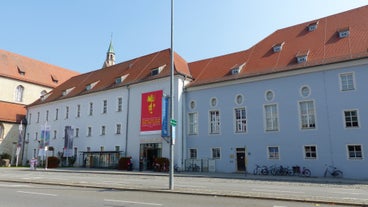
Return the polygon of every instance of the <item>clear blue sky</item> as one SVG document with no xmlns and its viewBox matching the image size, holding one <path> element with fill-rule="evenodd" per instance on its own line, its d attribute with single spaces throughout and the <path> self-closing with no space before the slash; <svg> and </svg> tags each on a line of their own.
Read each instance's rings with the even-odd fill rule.
<svg viewBox="0 0 368 207">
<path fill-rule="evenodd" d="M 121 62 L 164 49 L 170 48 L 170 0 L 64 0 L 60 1 L 40 0 L 12 0 L 1 2 L 0 12 L 1 26 L 0 33 L 1 49 L 20 54 L 35 59 L 83 73 L 101 68 L 104 61 L 112 33 L 113 46 L 116 54 L 117 62 Z M 174 43 L 174 50 L 189 62 L 239 51 L 247 49 L 269 35 L 276 30 L 366 5 L 368 0 L 309 0 L 303 1 L 289 0 L 175 0 Z"/>
</svg>

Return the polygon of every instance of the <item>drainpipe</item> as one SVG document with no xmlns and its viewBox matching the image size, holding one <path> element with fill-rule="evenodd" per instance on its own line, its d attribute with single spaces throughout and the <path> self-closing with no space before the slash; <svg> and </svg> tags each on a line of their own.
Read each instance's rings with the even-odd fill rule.
<svg viewBox="0 0 368 207">
<path fill-rule="evenodd" d="M 128 84 L 127 88 L 128 90 L 127 101 L 126 120 L 125 141 L 125 148 L 124 153 L 126 158 L 128 156 L 127 152 L 128 148 L 128 137 L 129 121 L 129 113 L 130 109 L 129 111 L 130 105 L 130 87 Z"/>
</svg>

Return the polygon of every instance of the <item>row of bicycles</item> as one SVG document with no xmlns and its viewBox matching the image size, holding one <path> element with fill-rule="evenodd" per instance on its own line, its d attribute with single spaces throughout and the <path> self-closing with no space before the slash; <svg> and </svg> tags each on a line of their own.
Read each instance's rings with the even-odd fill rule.
<svg viewBox="0 0 368 207">
<path fill-rule="evenodd" d="M 265 166 L 266 165 L 260 166 L 261 165 L 256 165 L 256 167 L 253 171 L 253 174 L 256 175 L 271 175 L 269 174 L 276 176 L 303 176 L 310 177 L 311 175 L 311 171 L 305 167 L 301 167 L 296 165 L 291 168 L 287 166 L 287 167 L 281 166 L 283 165 L 277 166 L 278 165 L 273 165 L 269 167 Z"/>
<path fill-rule="evenodd" d="M 256 175 L 264 175 L 285 176 L 301 176 L 310 177 L 311 175 L 311 170 L 305 167 L 301 167 L 297 165 L 290 167 L 285 167 L 281 165 L 277 166 L 278 165 L 273 165 L 269 167 L 265 166 L 256 165 L 255 169 L 253 170 L 253 174 Z M 333 166 L 327 166 L 326 164 L 326 168 L 324 173 L 324 177 L 330 176 L 335 177 L 341 177 L 343 176 L 343 172 L 335 167 Z"/>
</svg>

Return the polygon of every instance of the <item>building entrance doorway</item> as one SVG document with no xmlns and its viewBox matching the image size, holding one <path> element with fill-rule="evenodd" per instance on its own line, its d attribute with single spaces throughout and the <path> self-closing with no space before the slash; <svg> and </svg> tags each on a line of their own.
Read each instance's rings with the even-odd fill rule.
<svg viewBox="0 0 368 207">
<path fill-rule="evenodd" d="M 237 165 L 237 171 L 246 171 L 247 167 L 246 165 L 247 165 L 246 149 L 244 148 L 236 148 Z"/>
<path fill-rule="evenodd" d="M 162 157 L 162 144 L 160 143 L 148 143 L 144 144 L 141 144 L 140 147 L 140 170 L 153 170 L 154 168 L 154 162 L 156 158 L 158 158 Z"/>
</svg>

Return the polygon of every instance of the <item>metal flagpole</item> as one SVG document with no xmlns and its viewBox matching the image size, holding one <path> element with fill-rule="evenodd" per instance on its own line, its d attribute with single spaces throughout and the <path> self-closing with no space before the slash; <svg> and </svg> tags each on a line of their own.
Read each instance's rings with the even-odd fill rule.
<svg viewBox="0 0 368 207">
<path fill-rule="evenodd" d="M 174 0 L 171 0 L 171 61 L 171 65 L 170 86 L 170 99 L 171 97 L 170 106 L 170 111 L 171 109 L 170 116 L 171 120 L 174 120 L 174 47 L 173 42 L 174 14 Z M 172 123 L 171 125 L 170 142 L 170 170 L 169 168 L 170 174 L 169 185 L 169 189 L 172 190 L 174 189 L 174 151 L 175 127 Z"/>
</svg>

